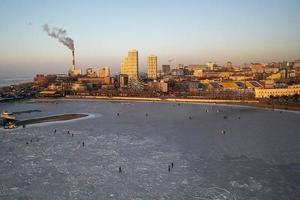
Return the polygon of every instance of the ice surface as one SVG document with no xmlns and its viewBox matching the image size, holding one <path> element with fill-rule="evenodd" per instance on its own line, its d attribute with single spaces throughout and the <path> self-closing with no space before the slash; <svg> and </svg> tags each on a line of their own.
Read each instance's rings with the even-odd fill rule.
<svg viewBox="0 0 300 200">
<path fill-rule="evenodd" d="M 64 100 L 31 100 L 29 101 L 0 104 L 0 110 L 16 111 L 38 109 L 43 111 L 38 113 L 26 113 L 19 115 L 19 119 L 24 119 L 66 113 L 91 113 L 93 117 L 86 119 L 63 123 L 55 123 L 16 129 L 10 131 L 0 130 L 0 199 L 199 199 L 203 200 L 244 199 L 300 199 L 300 145 L 299 127 L 300 116 L 298 113 L 274 111 L 242 107 L 202 104 L 187 104 L 143 102 L 119 102 Z M 174 163 L 174 167 L 169 173 L 168 166 Z M 122 173 L 117 172 L 121 165 Z M 220 133 L 225 129 L 225 134 Z"/>
</svg>

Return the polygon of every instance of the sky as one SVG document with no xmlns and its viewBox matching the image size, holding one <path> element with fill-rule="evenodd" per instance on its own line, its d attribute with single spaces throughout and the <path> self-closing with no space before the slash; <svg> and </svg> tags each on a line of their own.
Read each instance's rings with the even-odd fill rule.
<svg viewBox="0 0 300 200">
<path fill-rule="evenodd" d="M 204 64 L 211 60 L 221 64 L 230 60 L 235 65 L 252 62 L 291 61 L 300 58 L 300 0 L 294 0 L 156 0 L 147 1 L 141 0 L 85 0 L 0 0 L 0 76 L 17 76 L 32 75 L 38 73 L 66 73 L 68 68 L 71 64 L 71 51 L 56 40 L 48 36 L 42 29 L 42 25 L 47 23 L 49 26 L 63 28 L 74 41 L 76 58 L 76 66 L 80 68 L 109 66 L 113 72 L 119 72 L 121 63 L 128 50 L 133 48 L 139 50 L 139 61 L 140 71 L 146 70 L 148 54 L 157 54 L 159 67 L 163 64 L 168 64 L 168 60 L 173 59 L 172 65 L 183 64 Z"/>
</svg>

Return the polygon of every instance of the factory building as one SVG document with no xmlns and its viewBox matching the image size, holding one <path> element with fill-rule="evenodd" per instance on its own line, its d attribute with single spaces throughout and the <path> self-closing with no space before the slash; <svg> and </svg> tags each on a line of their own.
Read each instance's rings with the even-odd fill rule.
<svg viewBox="0 0 300 200">
<path fill-rule="evenodd" d="M 90 77 L 94 77 L 92 78 L 97 77 L 103 78 L 106 77 L 110 77 L 110 68 L 108 67 L 103 67 L 101 68 L 87 68 L 86 73 L 87 76 Z"/>
<path fill-rule="evenodd" d="M 68 70 L 68 75 L 71 76 L 77 76 L 82 74 L 82 73 L 81 69 L 76 69 L 75 66 L 75 59 L 74 50 L 72 50 L 72 65 Z"/>
<path fill-rule="evenodd" d="M 75 69 L 73 66 L 69 68 L 68 73 L 69 76 L 77 76 L 82 74 L 82 73 L 81 69 Z"/>
</svg>

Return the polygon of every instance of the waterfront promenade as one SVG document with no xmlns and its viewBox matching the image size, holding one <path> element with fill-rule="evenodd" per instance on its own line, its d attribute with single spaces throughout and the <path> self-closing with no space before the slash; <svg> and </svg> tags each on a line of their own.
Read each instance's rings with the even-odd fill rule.
<svg viewBox="0 0 300 200">
<path fill-rule="evenodd" d="M 65 98 L 72 99 L 91 99 L 106 100 L 110 100 L 114 101 L 114 100 L 118 101 L 122 100 L 127 101 L 133 100 L 134 101 L 152 101 L 173 102 L 200 103 L 259 103 L 259 101 L 257 100 L 236 100 L 216 99 L 203 99 L 183 98 L 158 98 L 138 97 L 128 97 L 116 96 L 112 97 L 102 96 L 81 96 L 75 95 L 77 96 L 70 95 L 66 95 Z"/>
<path fill-rule="evenodd" d="M 89 99 L 96 100 L 117 101 L 139 101 L 160 102 L 169 102 L 188 103 L 201 104 L 203 103 L 218 104 L 236 105 L 241 106 L 248 106 L 265 109 L 274 109 L 285 110 L 300 111 L 300 107 L 297 105 L 290 105 L 272 104 L 268 104 L 264 102 L 261 102 L 257 100 L 239 100 L 217 99 L 207 99 L 185 98 L 159 98 L 137 97 L 128 97 L 116 96 L 112 97 L 104 96 L 90 96 L 66 95 L 65 98 L 70 99 Z"/>
</svg>

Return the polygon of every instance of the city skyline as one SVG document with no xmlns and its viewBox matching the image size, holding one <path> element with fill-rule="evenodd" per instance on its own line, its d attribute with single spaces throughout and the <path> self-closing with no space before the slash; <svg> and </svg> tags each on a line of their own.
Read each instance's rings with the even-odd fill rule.
<svg viewBox="0 0 300 200">
<path fill-rule="evenodd" d="M 227 1 L 158 1 L 144 2 L 132 1 L 92 1 L 84 4 L 79 1 L 64 1 L 59 4 L 49 1 L 38 2 L 33 0 L 24 2 L 14 1 L 3 1 L 0 7 L 0 25 L 1 32 L 0 45 L 0 74 L 33 74 L 42 72 L 49 73 L 66 73 L 67 68 L 71 66 L 71 53 L 66 47 L 51 39 L 43 32 L 42 25 L 46 23 L 54 27 L 61 27 L 67 30 L 68 35 L 74 39 L 75 44 L 76 66 L 84 70 L 89 67 L 109 66 L 113 72 L 119 72 L 121 62 L 125 52 L 132 48 L 139 50 L 139 67 L 141 71 L 147 71 L 147 57 L 152 54 L 158 55 L 158 69 L 164 64 L 168 64 L 168 59 L 174 59 L 173 64 L 204 64 L 210 61 L 215 61 L 220 64 L 225 64 L 228 60 L 232 61 L 233 65 L 252 62 L 267 62 L 299 59 L 300 43 L 298 36 L 300 34 L 299 15 L 300 2 L 296 1 Z"/>
</svg>

